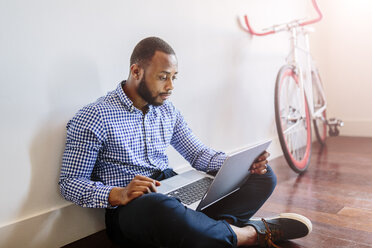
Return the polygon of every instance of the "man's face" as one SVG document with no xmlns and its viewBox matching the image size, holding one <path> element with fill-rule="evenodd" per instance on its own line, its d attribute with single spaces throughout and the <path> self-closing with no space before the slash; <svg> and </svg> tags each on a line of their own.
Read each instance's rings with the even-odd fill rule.
<svg viewBox="0 0 372 248">
<path fill-rule="evenodd" d="M 178 72 L 178 63 L 175 55 L 168 54 L 158 51 L 156 51 L 153 57 L 149 63 L 144 70 L 143 76 L 137 88 L 137 92 L 141 97 L 144 100 L 150 105 L 159 106 L 163 104 L 165 100 L 167 100 L 171 94 L 174 87 L 173 86 L 174 81 Z"/>
</svg>

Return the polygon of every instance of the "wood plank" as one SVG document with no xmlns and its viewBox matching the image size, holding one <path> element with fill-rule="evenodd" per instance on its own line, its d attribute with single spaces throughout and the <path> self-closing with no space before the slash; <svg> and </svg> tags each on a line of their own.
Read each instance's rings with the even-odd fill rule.
<svg viewBox="0 0 372 248">
<path fill-rule="evenodd" d="M 372 223 L 372 210 L 368 209 L 358 208 L 344 207 L 337 213 L 340 215 L 348 216 L 363 219 L 365 219 L 371 223 Z"/>
<path fill-rule="evenodd" d="M 367 209 L 372 209 L 372 197 L 370 198 L 363 199 L 356 197 L 351 194 L 350 195 L 340 194 L 331 194 L 333 193 L 323 189 L 317 191 L 313 189 L 310 194 L 307 189 L 297 188 L 295 192 L 291 191 L 291 187 L 284 186 L 280 184 L 275 190 L 272 197 L 270 199 L 276 200 L 276 198 L 283 198 L 283 202 L 287 198 L 296 198 L 298 197 L 305 198 L 308 200 L 314 199 L 314 201 L 326 201 L 331 202 L 336 204 L 350 207 L 355 208 L 362 206 Z"/>
</svg>

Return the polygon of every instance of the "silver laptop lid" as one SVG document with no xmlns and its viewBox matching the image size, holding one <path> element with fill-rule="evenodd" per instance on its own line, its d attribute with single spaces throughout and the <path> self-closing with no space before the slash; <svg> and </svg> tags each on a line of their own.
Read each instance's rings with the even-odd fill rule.
<svg viewBox="0 0 372 248">
<path fill-rule="evenodd" d="M 250 173 L 250 168 L 253 162 L 268 148 L 272 141 L 271 140 L 265 142 L 258 145 L 253 146 L 238 152 L 231 155 L 227 158 L 218 172 L 208 191 L 207 192 L 197 208 L 198 212 L 202 210 L 219 200 L 231 194 L 240 188 L 241 185 L 247 180 Z"/>
</svg>

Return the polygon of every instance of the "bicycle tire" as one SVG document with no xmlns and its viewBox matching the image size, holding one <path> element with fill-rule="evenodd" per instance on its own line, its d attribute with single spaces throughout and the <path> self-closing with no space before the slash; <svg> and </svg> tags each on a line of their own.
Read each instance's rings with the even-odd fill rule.
<svg viewBox="0 0 372 248">
<path fill-rule="evenodd" d="M 276 81 L 275 92 L 275 111 L 276 125 L 280 143 L 285 158 L 289 166 L 297 173 L 303 173 L 308 167 L 310 162 L 312 142 L 310 114 L 306 97 L 302 98 L 300 94 L 298 79 L 293 66 L 285 65 L 279 70 Z M 305 118 L 301 117 L 300 110 L 304 104 L 300 102 L 304 98 L 305 112 Z"/>
<path fill-rule="evenodd" d="M 327 118 L 326 117 L 326 108 L 322 113 L 322 115 L 325 121 L 321 120 L 317 118 L 313 118 L 313 125 L 317 140 L 321 146 L 325 145 L 327 136 L 327 128 L 328 126 L 326 122 Z M 320 108 L 324 106 L 325 102 L 322 95 L 321 96 L 320 89 L 318 88 L 318 84 L 314 81 L 319 79 L 319 83 L 322 88 L 322 83 L 321 79 L 317 70 L 312 70 L 313 97 L 314 111 L 315 112 Z"/>
</svg>

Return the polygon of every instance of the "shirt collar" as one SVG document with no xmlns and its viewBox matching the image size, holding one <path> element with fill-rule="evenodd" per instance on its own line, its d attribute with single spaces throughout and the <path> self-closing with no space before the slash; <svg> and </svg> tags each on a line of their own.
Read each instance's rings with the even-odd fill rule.
<svg viewBox="0 0 372 248">
<path fill-rule="evenodd" d="M 126 82 L 125 80 L 118 84 L 118 85 L 116 89 L 116 93 L 119 98 L 120 101 L 125 107 L 128 111 L 133 111 L 135 107 L 134 107 L 133 103 L 125 93 L 122 87 Z"/>
<path fill-rule="evenodd" d="M 121 102 L 125 107 L 128 111 L 133 112 L 136 108 L 133 104 L 133 103 L 125 93 L 122 87 L 126 82 L 126 80 L 125 80 L 120 83 L 119 84 L 116 89 L 116 93 L 118 96 Z M 154 110 L 155 108 L 156 107 L 152 105 L 148 105 L 149 109 L 147 113 L 148 113 Z"/>
</svg>

